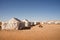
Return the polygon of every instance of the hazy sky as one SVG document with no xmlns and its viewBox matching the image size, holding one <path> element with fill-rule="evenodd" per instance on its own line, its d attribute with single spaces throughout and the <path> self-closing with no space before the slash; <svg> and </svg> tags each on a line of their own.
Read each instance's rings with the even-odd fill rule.
<svg viewBox="0 0 60 40">
<path fill-rule="evenodd" d="M 60 0 L 0 0 L 0 20 L 8 20 L 12 18 L 13 17 L 15 17 L 22 20 L 23 19 L 27 19 L 33 21 L 34 20 L 38 21 L 51 20 L 60 20 Z"/>
</svg>

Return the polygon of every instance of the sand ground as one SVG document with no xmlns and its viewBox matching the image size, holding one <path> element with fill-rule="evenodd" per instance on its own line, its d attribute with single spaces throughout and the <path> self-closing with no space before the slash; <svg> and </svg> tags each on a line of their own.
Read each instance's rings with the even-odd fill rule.
<svg viewBox="0 0 60 40">
<path fill-rule="evenodd" d="M 40 25 L 35 26 L 28 30 L 13 30 L 11 31 L 12 30 L 8 31 L 4 30 L 0 31 L 0 40 L 60 40 L 60 25 L 53 24 L 47 25 L 49 24 L 45 24 L 41 26 L 44 26 L 42 27 L 37 27 Z"/>
</svg>

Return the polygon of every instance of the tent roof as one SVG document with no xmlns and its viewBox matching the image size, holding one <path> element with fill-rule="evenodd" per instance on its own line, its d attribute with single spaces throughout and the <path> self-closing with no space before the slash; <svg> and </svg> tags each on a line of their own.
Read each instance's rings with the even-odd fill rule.
<svg viewBox="0 0 60 40">
<path fill-rule="evenodd" d="M 18 21 L 22 21 L 20 20 L 19 19 L 14 17 L 13 19 L 17 20 Z"/>
<path fill-rule="evenodd" d="M 10 22 L 22 22 L 17 18 L 13 18 L 8 21 Z"/>
<path fill-rule="evenodd" d="M 24 21 L 28 21 L 29 22 L 27 19 L 22 20 Z"/>
</svg>

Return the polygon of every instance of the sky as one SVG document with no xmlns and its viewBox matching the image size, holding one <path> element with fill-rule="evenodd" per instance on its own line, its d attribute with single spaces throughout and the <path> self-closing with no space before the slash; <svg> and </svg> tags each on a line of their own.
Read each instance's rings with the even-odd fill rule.
<svg viewBox="0 0 60 40">
<path fill-rule="evenodd" d="M 2 21 L 8 20 L 14 17 L 15 17 L 21 20 L 26 19 L 30 20 L 31 21 L 39 21 L 52 20 L 60 20 L 60 0 L 0 0 L 0 20 L 4 20 Z"/>
</svg>

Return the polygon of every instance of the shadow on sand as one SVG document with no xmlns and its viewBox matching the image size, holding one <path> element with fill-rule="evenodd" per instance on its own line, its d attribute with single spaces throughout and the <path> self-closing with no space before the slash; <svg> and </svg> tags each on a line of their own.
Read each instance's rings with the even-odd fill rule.
<svg viewBox="0 0 60 40">
<path fill-rule="evenodd" d="M 43 28 L 43 26 L 41 25 L 38 26 L 41 28 Z"/>
</svg>

